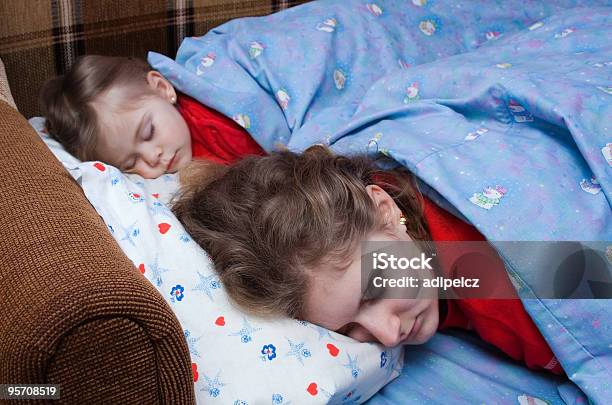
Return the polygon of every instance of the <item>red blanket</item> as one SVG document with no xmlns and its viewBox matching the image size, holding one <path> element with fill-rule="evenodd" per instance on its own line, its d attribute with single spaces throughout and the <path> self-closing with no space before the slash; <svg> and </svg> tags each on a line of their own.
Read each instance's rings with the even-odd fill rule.
<svg viewBox="0 0 612 405">
<path fill-rule="evenodd" d="M 265 152 L 240 125 L 215 110 L 205 107 L 195 99 L 179 93 L 177 100 L 177 105 L 191 132 L 192 146 L 192 153 L 194 158 L 204 158 L 218 163 L 229 164 L 248 154 L 265 155 Z"/>
<path fill-rule="evenodd" d="M 525 310 L 519 299 L 445 299 L 448 313 L 445 319 L 440 322 L 439 330 L 454 327 L 473 330 L 484 340 L 492 344 L 514 359 L 524 362 L 531 369 L 546 369 L 556 374 L 564 373 L 559 363 L 534 323 Z M 438 206 L 424 196 L 425 214 L 433 241 L 483 241 L 487 239 L 474 227 L 466 223 Z"/>
</svg>

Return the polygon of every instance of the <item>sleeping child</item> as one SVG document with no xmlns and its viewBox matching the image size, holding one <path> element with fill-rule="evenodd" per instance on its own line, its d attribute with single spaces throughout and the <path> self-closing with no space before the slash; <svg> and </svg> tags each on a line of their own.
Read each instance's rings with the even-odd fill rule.
<svg viewBox="0 0 612 405">
<path fill-rule="evenodd" d="M 360 241 L 484 241 L 484 237 L 474 228 L 437 206 L 419 192 L 413 177 L 407 170 L 380 170 L 371 159 L 362 155 L 336 156 L 326 146 L 316 145 L 299 154 L 286 150 L 273 152 L 266 156 L 249 156 L 230 165 L 202 162 L 192 163 L 178 199 L 174 200 L 173 211 L 192 237 L 211 257 L 225 289 L 231 299 L 246 312 L 265 317 L 284 316 L 305 320 L 361 341 L 379 342 L 386 346 L 425 343 L 436 331 L 451 328 L 469 329 L 511 357 L 533 369 L 548 370 L 556 374 L 565 374 L 558 361 L 518 299 L 364 299 L 361 289 Z"/>
<path fill-rule="evenodd" d="M 138 58 L 87 55 L 79 58 L 66 74 L 47 80 L 41 89 L 39 99 L 41 110 L 46 119 L 47 131 L 71 154 L 83 161 L 99 160 L 116 167 L 123 172 L 140 174 L 143 178 L 156 178 L 166 173 L 174 173 L 188 165 L 192 158 L 205 159 L 219 163 L 229 163 L 246 154 L 264 154 L 263 150 L 237 123 L 191 98 L 178 92 L 159 72 L 152 70 L 148 63 Z"/>
</svg>

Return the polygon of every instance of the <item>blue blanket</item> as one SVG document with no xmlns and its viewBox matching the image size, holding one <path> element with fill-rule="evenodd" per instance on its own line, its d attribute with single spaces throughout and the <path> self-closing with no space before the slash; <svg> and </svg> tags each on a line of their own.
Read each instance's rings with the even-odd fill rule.
<svg viewBox="0 0 612 405">
<path fill-rule="evenodd" d="M 147 60 L 183 92 L 235 119 L 268 151 L 283 145 L 297 152 L 315 143 L 329 144 L 338 154 L 369 153 L 383 166 L 403 165 L 413 171 L 441 204 L 470 222 L 491 241 L 548 241 L 553 240 L 612 241 L 612 119 L 612 14 L 605 1 L 557 1 L 469 1 L 335 1 L 312 2 L 271 16 L 234 20 L 219 27 L 202 37 L 184 39 L 175 61 L 151 51 Z M 535 278 L 551 270 L 524 258 L 525 253 L 498 246 L 499 251 L 518 286 L 525 307 L 552 348 L 571 380 L 596 404 L 612 400 L 612 300 L 540 300 L 530 288 Z M 548 254 L 533 250 L 532 255 Z"/>
<path fill-rule="evenodd" d="M 399 376 L 384 387 L 365 404 L 370 405 L 411 404 L 420 405 L 475 404 L 544 405 L 587 404 L 587 399 L 576 386 L 564 378 L 548 373 L 537 372 L 527 369 L 484 342 L 475 335 L 459 329 L 450 329 L 436 334 L 425 345 L 407 345 L 405 349 L 404 362 L 405 366 Z"/>
</svg>

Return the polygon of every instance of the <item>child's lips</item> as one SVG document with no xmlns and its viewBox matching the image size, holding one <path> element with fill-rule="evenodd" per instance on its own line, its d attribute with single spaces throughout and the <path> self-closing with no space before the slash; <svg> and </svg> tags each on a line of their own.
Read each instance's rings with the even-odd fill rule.
<svg viewBox="0 0 612 405">
<path fill-rule="evenodd" d="M 173 164 L 176 157 L 176 153 L 175 153 L 170 161 L 167 166 L 166 171 L 169 172 Z"/>
</svg>

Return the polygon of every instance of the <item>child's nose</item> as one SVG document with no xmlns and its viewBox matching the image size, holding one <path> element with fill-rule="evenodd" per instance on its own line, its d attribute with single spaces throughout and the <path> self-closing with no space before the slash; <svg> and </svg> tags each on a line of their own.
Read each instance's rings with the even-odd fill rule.
<svg viewBox="0 0 612 405">
<path fill-rule="evenodd" d="M 149 150 L 149 151 L 145 156 L 146 161 L 149 166 L 154 167 L 158 165 L 160 161 L 162 154 L 162 149 L 158 147 L 154 147 Z"/>
</svg>

